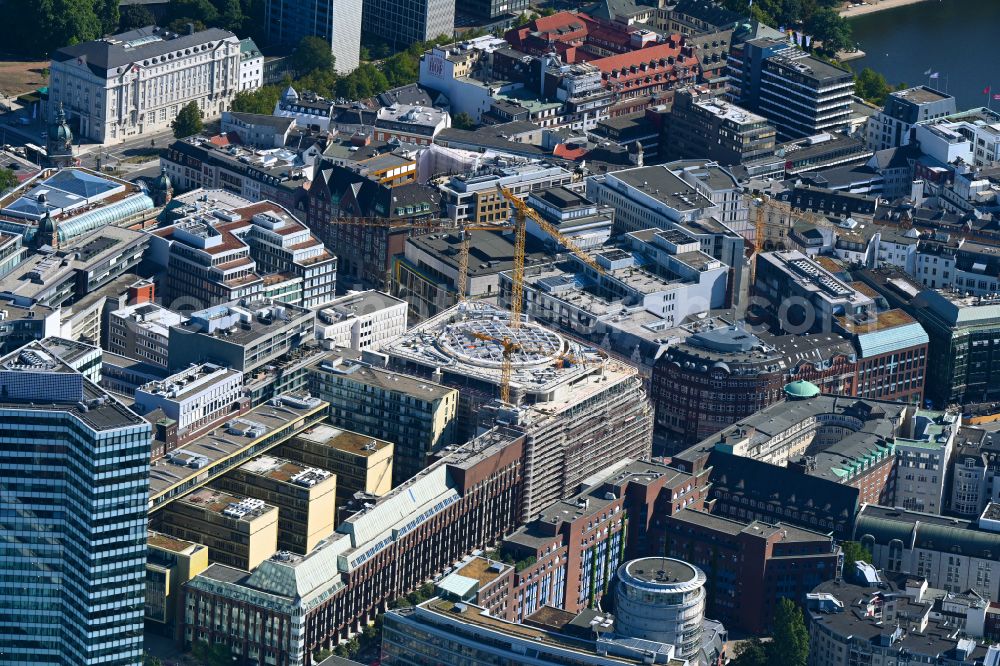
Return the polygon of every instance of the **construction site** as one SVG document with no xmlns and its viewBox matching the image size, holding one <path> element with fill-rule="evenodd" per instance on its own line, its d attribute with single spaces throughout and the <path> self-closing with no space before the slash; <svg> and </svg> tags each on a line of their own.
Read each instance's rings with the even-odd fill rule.
<svg viewBox="0 0 1000 666">
<path fill-rule="evenodd" d="M 449 309 L 411 329 L 388 352 L 393 369 L 426 377 L 460 391 L 458 422 L 466 428 L 460 439 L 497 424 L 518 428 L 528 434 L 525 453 L 525 516 L 533 515 L 540 508 L 571 493 L 582 480 L 624 456 L 638 460 L 650 456 L 652 416 L 637 368 L 607 357 L 604 352 L 525 319 L 513 324 L 510 312 L 485 302 L 467 301 Z"/>
</svg>

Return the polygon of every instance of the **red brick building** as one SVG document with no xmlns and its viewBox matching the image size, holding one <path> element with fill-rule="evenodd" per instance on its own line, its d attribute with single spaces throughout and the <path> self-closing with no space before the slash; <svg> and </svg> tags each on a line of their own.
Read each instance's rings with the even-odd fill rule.
<svg viewBox="0 0 1000 666">
<path fill-rule="evenodd" d="M 640 25 L 628 25 L 596 19 L 584 13 L 559 12 L 550 16 L 538 18 L 519 28 L 514 28 L 505 33 L 504 38 L 516 50 L 533 56 L 543 56 L 555 52 L 568 64 L 593 60 L 634 51 L 656 45 L 659 40 L 659 34 Z"/>
<path fill-rule="evenodd" d="M 752 333 L 741 327 L 722 326 L 693 334 L 683 342 L 672 346 L 657 362 L 652 373 L 650 398 L 655 410 L 654 453 L 669 456 L 784 398 L 783 387 L 795 378 L 814 382 L 826 393 L 851 394 L 854 386 L 854 350 L 848 339 L 836 334 L 817 334 L 776 336 Z"/>
<path fill-rule="evenodd" d="M 729 630 L 736 629 L 758 635 L 766 633 L 778 601 L 783 598 L 800 600 L 819 583 L 837 577 L 839 550 L 831 536 L 782 523 L 770 524 L 758 521 L 743 522 L 693 509 L 684 509 L 664 519 L 664 553 L 668 556 L 680 558 L 701 568 L 707 575 L 706 589 L 708 602 L 707 614 L 724 623 Z"/>
<path fill-rule="evenodd" d="M 832 332 L 774 336 L 764 333 L 752 334 L 743 329 L 720 328 L 692 335 L 663 354 L 652 371 L 650 398 L 655 410 L 654 452 L 664 456 L 675 453 L 784 398 L 783 387 L 791 381 L 806 380 L 818 386 L 823 393 L 920 405 L 923 397 L 928 338 L 920 324 L 900 309 L 879 312 L 872 321 L 856 322 L 842 317 L 836 320 Z"/>
<path fill-rule="evenodd" d="M 685 37 L 678 35 L 671 35 L 666 42 L 642 49 L 591 61 L 601 71 L 604 84 L 615 96 L 615 103 L 610 110 L 610 115 L 614 117 L 642 111 L 652 104 L 672 104 L 673 90 L 681 86 L 698 83 L 700 68 L 694 46 L 688 44 Z"/>
<path fill-rule="evenodd" d="M 608 471 L 577 495 L 546 507 L 537 518 L 504 539 L 501 550 L 506 559 L 515 563 L 512 595 L 513 619 L 520 621 L 546 605 L 577 613 L 598 603 L 607 591 L 617 569 L 628 558 L 652 554 L 648 536 L 655 516 L 669 515 L 686 507 L 702 508 L 704 485 L 694 476 L 657 464 L 642 462 L 629 462 Z"/>
</svg>

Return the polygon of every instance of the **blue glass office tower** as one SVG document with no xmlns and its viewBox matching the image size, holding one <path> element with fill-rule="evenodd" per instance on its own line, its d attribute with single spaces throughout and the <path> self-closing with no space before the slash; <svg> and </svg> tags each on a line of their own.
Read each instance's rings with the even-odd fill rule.
<svg viewBox="0 0 1000 666">
<path fill-rule="evenodd" d="M 0 665 L 65 666 L 98 665 L 129 666 L 142 664 L 147 516 L 151 426 L 114 400 L 94 384 L 36 342 L 0 359 Z"/>
</svg>

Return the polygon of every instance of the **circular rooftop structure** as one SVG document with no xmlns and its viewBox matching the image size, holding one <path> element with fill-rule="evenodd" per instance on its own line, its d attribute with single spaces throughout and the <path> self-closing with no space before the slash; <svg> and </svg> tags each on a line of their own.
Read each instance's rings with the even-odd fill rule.
<svg viewBox="0 0 1000 666">
<path fill-rule="evenodd" d="M 619 568 L 616 595 L 616 629 L 621 635 L 675 645 L 679 657 L 694 662 L 701 647 L 706 597 L 704 587 L 707 580 L 705 573 L 698 567 L 678 559 L 661 557 L 651 557 L 629 561 Z"/>
<path fill-rule="evenodd" d="M 697 590 L 705 584 L 706 576 L 702 570 L 695 566 L 679 559 L 660 557 L 650 557 L 630 561 L 623 565 L 619 572 L 619 576 L 626 584 L 660 592 L 687 592 Z"/>
<path fill-rule="evenodd" d="M 559 356 L 567 351 L 566 341 L 558 334 L 535 324 L 525 323 L 516 329 L 511 327 L 508 320 L 500 318 L 481 318 L 462 321 L 448 325 L 436 341 L 440 351 L 462 363 L 477 366 L 499 368 L 503 362 L 505 348 L 512 344 L 510 359 L 513 368 L 528 368 L 553 362 Z"/>
<path fill-rule="evenodd" d="M 788 399 L 797 400 L 812 398 L 820 394 L 821 390 L 814 384 L 808 381 L 802 380 L 798 380 L 790 383 L 784 387 L 784 391 Z"/>
</svg>

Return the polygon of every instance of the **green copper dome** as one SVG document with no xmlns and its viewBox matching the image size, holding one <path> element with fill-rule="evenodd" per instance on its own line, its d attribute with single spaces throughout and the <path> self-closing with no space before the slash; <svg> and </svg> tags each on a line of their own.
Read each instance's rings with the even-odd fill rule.
<svg viewBox="0 0 1000 666">
<path fill-rule="evenodd" d="M 65 113 L 61 102 L 54 123 L 50 128 L 48 135 L 49 144 L 51 148 L 62 149 L 68 149 L 72 146 L 73 136 L 72 132 L 66 121 Z"/>
<path fill-rule="evenodd" d="M 152 181 L 152 185 L 157 191 L 166 192 L 170 190 L 172 186 L 172 184 L 166 172 L 165 168 L 161 168 L 160 174 Z"/>
<path fill-rule="evenodd" d="M 814 384 L 810 382 L 802 380 L 798 380 L 787 384 L 784 388 L 784 392 L 789 399 L 805 399 L 815 397 L 821 393 L 820 389 Z"/>
</svg>

